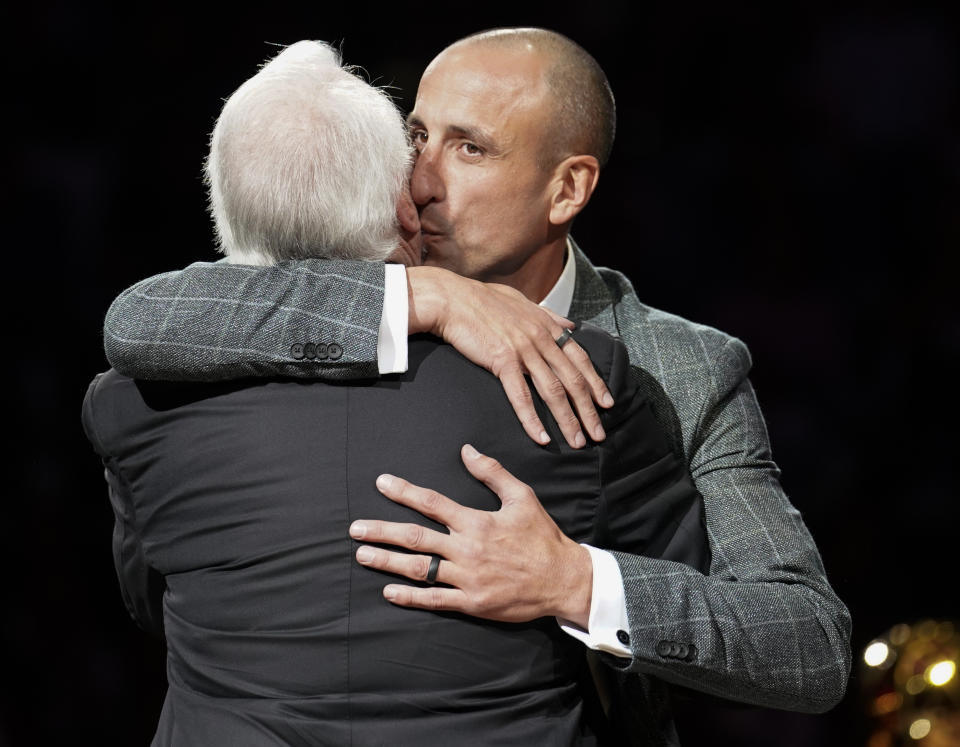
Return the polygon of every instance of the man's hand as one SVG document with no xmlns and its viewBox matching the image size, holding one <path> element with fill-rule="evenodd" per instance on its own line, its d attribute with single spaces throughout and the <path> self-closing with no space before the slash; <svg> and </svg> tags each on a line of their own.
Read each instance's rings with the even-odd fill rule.
<svg viewBox="0 0 960 747">
<path fill-rule="evenodd" d="M 417 525 L 367 520 L 354 521 L 349 534 L 356 540 L 398 546 L 423 554 L 406 554 L 364 545 L 357 549 L 356 558 L 363 565 L 421 581 L 426 579 L 432 555 L 442 556 L 435 581 L 452 587 L 420 588 L 391 583 L 383 589 L 384 597 L 397 605 L 435 610 L 448 610 L 497 621 L 522 622 L 549 615 L 563 618 L 587 629 L 592 593 L 592 562 L 588 551 L 564 535 L 543 508 L 531 488 L 514 477 L 495 460 L 480 454 L 470 445 L 465 445 L 460 454 L 467 469 L 500 497 L 503 506 L 496 513 L 467 508 L 434 491 L 416 486 L 398 477 L 382 475 L 376 485 L 385 496 L 449 527 L 449 535 Z"/>
<path fill-rule="evenodd" d="M 468 359 L 490 371 L 500 379 L 506 394 L 528 435 L 540 445 L 550 440 L 536 412 L 524 375 L 529 373 L 537 391 L 546 404 L 571 447 L 580 448 L 586 444 L 581 424 L 596 442 L 604 439 L 605 434 L 594 404 L 611 407 L 614 401 L 584 350 L 572 339 L 561 348 L 555 342 L 563 330 L 574 326 L 571 322 L 531 302 L 518 291 L 505 285 L 481 283 L 438 268 L 420 267 L 408 269 L 410 333 L 427 332 L 442 338 Z"/>
</svg>

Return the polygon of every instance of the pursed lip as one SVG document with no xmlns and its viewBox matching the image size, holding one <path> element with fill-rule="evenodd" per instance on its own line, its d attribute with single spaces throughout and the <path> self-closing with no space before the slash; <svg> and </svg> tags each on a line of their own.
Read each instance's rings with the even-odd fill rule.
<svg viewBox="0 0 960 747">
<path fill-rule="evenodd" d="M 423 213 L 420 216 L 420 224 L 421 232 L 425 237 L 430 236 L 443 236 L 449 234 L 443 222 L 437 225 L 433 223 L 429 215 L 425 221 Z"/>
</svg>

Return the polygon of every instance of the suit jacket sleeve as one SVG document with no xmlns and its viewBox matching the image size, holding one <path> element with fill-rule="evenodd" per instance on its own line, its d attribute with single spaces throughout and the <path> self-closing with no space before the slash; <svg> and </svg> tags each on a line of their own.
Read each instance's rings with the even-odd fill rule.
<svg viewBox="0 0 960 747">
<path fill-rule="evenodd" d="M 701 409 L 690 453 L 690 470 L 706 506 L 712 556 L 711 572 L 705 576 L 683 564 L 615 552 L 622 573 L 630 625 L 632 660 L 603 655 L 610 666 L 648 674 L 718 696 L 784 709 L 820 712 L 834 706 L 843 695 L 850 667 L 850 614 L 828 584 L 819 553 L 797 510 L 789 503 L 779 482 L 779 471 L 772 460 L 765 424 L 748 377 L 750 354 L 741 342 L 729 337 L 713 357 L 708 394 Z M 685 644 L 686 660 L 677 657 L 675 643 Z"/>
<path fill-rule="evenodd" d="M 369 378 L 378 376 L 377 339 L 383 306 L 384 264 L 375 262 L 327 260 L 305 260 L 266 267 L 199 262 L 179 271 L 154 276 L 125 290 L 111 305 L 104 324 L 104 343 L 107 359 L 116 370 L 132 378 L 209 381 L 268 375 L 331 379 Z M 311 359 L 302 352 L 305 344 L 335 344 L 343 350 L 339 358 Z"/>
<path fill-rule="evenodd" d="M 165 584 L 161 575 L 147 563 L 139 533 L 136 527 L 135 512 L 131 493 L 116 460 L 109 452 L 104 442 L 96 417 L 96 393 L 103 374 L 99 374 L 91 384 L 83 402 L 82 421 L 86 435 L 103 461 L 108 493 L 115 519 L 112 544 L 113 558 L 123 600 L 129 614 L 145 631 L 163 636 L 162 600 Z"/>
<path fill-rule="evenodd" d="M 729 338 L 713 359 L 708 395 L 700 414 L 690 460 L 690 471 L 705 502 L 713 558 L 710 574 L 705 576 L 687 566 L 615 552 L 623 576 L 633 659 L 604 658 L 612 666 L 653 676 L 727 698 L 785 709 L 820 712 L 834 706 L 843 695 L 850 669 L 850 615 L 829 586 L 818 551 L 797 510 L 788 501 L 779 482 L 779 471 L 772 460 L 766 427 L 749 380 L 750 356 L 742 342 Z M 691 650 L 686 660 L 679 660 L 671 643 L 683 643 Z"/>
</svg>

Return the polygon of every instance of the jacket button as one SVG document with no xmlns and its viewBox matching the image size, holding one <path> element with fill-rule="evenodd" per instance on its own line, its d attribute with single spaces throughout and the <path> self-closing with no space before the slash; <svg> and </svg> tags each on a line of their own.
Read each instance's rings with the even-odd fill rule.
<svg viewBox="0 0 960 747">
<path fill-rule="evenodd" d="M 299 360 L 303 359 L 304 355 L 304 345 L 300 343 L 296 343 L 291 346 L 290 350 L 290 354 L 293 359 Z"/>
<path fill-rule="evenodd" d="M 312 343 L 306 343 L 303 348 L 304 357 L 310 360 L 316 359 L 317 355 L 317 346 Z"/>
<path fill-rule="evenodd" d="M 671 643 L 665 640 L 661 640 L 656 647 L 656 651 L 660 656 L 665 658 L 669 656 L 671 651 Z"/>
<path fill-rule="evenodd" d="M 625 646 L 628 646 L 630 642 L 630 636 L 626 631 L 622 630 L 617 630 L 616 636 L 619 642 Z"/>
<path fill-rule="evenodd" d="M 337 343 L 333 342 L 328 344 L 327 348 L 327 352 L 330 360 L 338 360 L 343 354 L 343 348 Z"/>
</svg>

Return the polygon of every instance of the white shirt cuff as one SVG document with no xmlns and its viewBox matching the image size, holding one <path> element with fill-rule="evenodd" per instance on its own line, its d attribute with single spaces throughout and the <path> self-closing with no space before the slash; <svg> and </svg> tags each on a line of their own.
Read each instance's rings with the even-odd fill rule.
<svg viewBox="0 0 960 747">
<path fill-rule="evenodd" d="M 585 644 L 588 648 L 608 653 L 623 658 L 631 658 L 632 652 L 620 639 L 629 640 L 628 634 L 629 628 L 623 584 L 619 566 L 612 554 L 585 544 L 581 544 L 590 552 L 592 563 L 592 590 L 591 605 L 587 632 L 570 621 L 556 618 L 562 630 Z"/>
<path fill-rule="evenodd" d="M 405 268 L 403 264 L 385 264 L 384 301 L 378 336 L 377 353 L 379 374 L 401 373 L 406 372 L 408 367 L 408 289 Z"/>
</svg>

